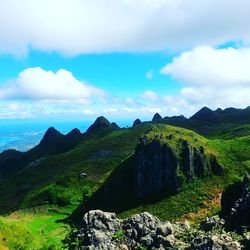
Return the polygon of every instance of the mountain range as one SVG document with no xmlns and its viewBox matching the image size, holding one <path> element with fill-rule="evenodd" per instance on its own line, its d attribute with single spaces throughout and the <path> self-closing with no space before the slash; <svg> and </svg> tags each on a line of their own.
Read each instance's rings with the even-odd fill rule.
<svg viewBox="0 0 250 250">
<path fill-rule="evenodd" d="M 48 129 L 39 144 L 27 152 L 21 152 L 9 149 L 0 154 L 0 213 L 8 215 L 1 220 L 7 220 L 5 235 L 12 217 L 16 216 L 23 221 L 25 229 L 36 240 L 43 242 L 47 248 L 55 244 L 63 248 L 62 239 L 71 242 L 76 239 L 69 240 L 70 234 L 61 228 L 66 224 L 73 229 L 79 227 L 83 213 L 95 209 L 101 209 L 118 213 L 121 218 L 125 218 L 135 213 L 146 211 L 164 220 L 179 220 L 186 218 L 194 222 L 201 221 L 207 216 L 213 215 L 220 211 L 220 197 L 224 189 L 241 180 L 250 168 L 250 107 L 243 109 L 228 108 L 223 110 L 219 109 L 213 111 L 208 108 L 204 107 L 188 119 L 183 116 L 163 117 L 156 113 L 151 121 L 143 122 L 139 119 L 135 120 L 130 128 L 120 128 L 116 123 L 112 123 L 104 117 L 98 117 L 92 125 L 82 134 L 77 128 L 64 135 L 52 127 Z M 52 237 L 58 228 L 63 231 L 58 238 Z M 24 218 L 27 213 L 33 218 L 27 223 Z M 50 227 L 42 227 L 48 222 Z M 23 238 L 23 230 L 18 237 Z M 31 234 L 34 227 L 36 235 Z M 45 218 L 52 218 L 48 221 L 44 222 Z M 37 219 L 43 222 L 37 225 Z M 44 231 L 48 235 L 44 238 Z"/>
</svg>

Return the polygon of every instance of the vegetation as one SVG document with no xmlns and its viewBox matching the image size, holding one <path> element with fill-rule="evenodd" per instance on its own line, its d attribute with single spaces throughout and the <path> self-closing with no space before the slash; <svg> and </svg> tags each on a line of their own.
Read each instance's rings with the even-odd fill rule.
<svg viewBox="0 0 250 250">
<path fill-rule="evenodd" d="M 152 127 L 152 123 L 144 123 L 132 128 L 103 131 L 99 133 L 93 133 L 84 138 L 76 147 L 64 153 L 47 157 L 36 166 L 32 167 L 27 167 L 16 173 L 12 173 L 8 179 L 0 181 L 0 210 L 2 215 L 0 219 L 0 249 L 63 249 L 62 239 L 81 221 L 82 211 L 82 204 L 89 199 L 114 171 L 120 167 L 124 167 L 124 174 L 128 173 L 123 161 L 131 158 L 139 138 Z M 186 219 L 196 222 L 209 215 L 217 213 L 220 209 L 220 195 L 225 187 L 241 179 L 245 172 L 250 170 L 250 125 L 237 126 L 224 129 L 220 128 L 204 137 L 186 129 L 169 126 L 155 124 L 154 131 L 148 135 L 150 140 L 158 136 L 163 136 L 163 142 L 168 140 L 167 136 L 174 135 L 171 146 L 178 148 L 178 138 L 187 139 L 194 144 L 202 145 L 207 152 L 214 154 L 218 157 L 220 163 L 224 166 L 225 170 L 223 176 L 214 176 L 198 179 L 186 185 L 180 193 L 149 202 L 145 202 L 120 213 L 119 217 L 125 217 L 138 212 L 147 211 L 165 220 Z M 117 232 L 114 236 L 119 240 L 122 236 L 122 232 Z M 81 177 L 80 173 L 85 173 L 87 177 Z"/>
<path fill-rule="evenodd" d="M 46 207 L 37 207 L 14 212 L 9 215 L 4 217 L 0 217 L 0 249 L 30 249 L 34 250 L 47 249 L 62 249 L 63 247 L 62 241 L 68 233 L 70 228 L 61 221 L 69 215 L 68 213 L 73 209 L 69 207 L 61 208 L 50 206 Z"/>
</svg>

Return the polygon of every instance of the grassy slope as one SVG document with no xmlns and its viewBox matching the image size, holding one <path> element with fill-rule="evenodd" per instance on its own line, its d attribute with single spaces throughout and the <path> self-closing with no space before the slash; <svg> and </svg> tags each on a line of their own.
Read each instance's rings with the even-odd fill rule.
<svg viewBox="0 0 250 250">
<path fill-rule="evenodd" d="M 111 132 L 104 135 L 97 134 L 79 144 L 76 148 L 66 153 L 48 158 L 35 168 L 30 168 L 20 173 L 3 183 L 0 192 L 0 209 L 9 216 L 1 217 L 0 231 L 1 231 L 0 239 L 8 239 L 10 249 L 16 249 L 13 245 L 17 239 L 20 245 L 25 245 L 25 249 L 29 249 L 29 245 L 26 245 L 25 238 L 28 234 L 37 249 L 42 249 L 42 243 L 45 235 L 37 232 L 48 223 L 56 231 L 65 226 L 63 223 L 59 224 L 56 221 L 58 215 L 59 219 L 64 219 L 82 203 L 84 196 L 87 197 L 104 181 L 107 175 L 125 158 L 133 153 L 138 137 L 145 132 L 149 125 L 144 125 L 133 129 L 124 129 Z M 38 214 L 34 215 L 33 211 L 27 208 L 37 206 L 43 208 L 46 213 L 48 220 L 44 220 L 45 216 Z M 18 209 L 24 209 L 26 216 L 21 212 L 18 212 L 20 224 L 15 222 L 10 212 Z M 48 237 L 47 241 L 55 241 L 54 230 L 45 227 L 44 230 Z M 61 233 L 56 240 L 57 244 L 64 239 L 65 234 Z M 50 209 L 51 204 L 55 205 L 58 211 L 56 214 Z M 81 172 L 88 173 L 87 178 L 78 178 Z M 11 227 L 16 228 L 17 235 L 12 234 Z M 27 216 L 33 219 L 26 221 Z M 68 212 L 65 216 L 65 208 Z M 23 237 L 24 243 L 20 242 Z M 34 228 L 30 227 L 34 224 Z"/>
<path fill-rule="evenodd" d="M 88 209 L 99 208 L 110 211 L 121 212 L 125 210 L 128 210 L 132 207 L 138 206 L 138 202 L 140 205 L 142 202 L 134 199 L 135 197 L 130 194 L 133 190 L 131 181 L 133 178 L 133 156 L 125 161 L 120 165 L 116 168 L 107 180 L 105 184 L 92 198 L 88 203 Z M 213 147 L 209 143 L 207 139 L 189 130 L 183 128 L 179 128 L 171 126 L 159 124 L 160 125 L 153 125 L 152 130 L 146 134 L 147 140 L 147 144 L 156 139 L 163 144 L 167 143 L 168 145 L 176 155 L 181 154 L 177 151 L 182 147 L 183 140 L 188 141 L 189 145 L 198 148 L 203 147 L 205 154 L 209 157 L 210 154 L 216 153 Z M 151 203 L 162 198 L 160 195 L 149 198 L 142 203 Z M 154 214 L 159 208 L 154 209 L 154 204 L 149 204 L 151 205 L 146 205 L 147 210 L 149 206 Z M 125 216 L 129 215 L 135 211 L 143 211 L 139 209 L 140 210 L 125 211 Z M 160 203 L 161 209 L 167 218 L 170 217 L 164 212 L 165 208 Z M 106 190 L 110 190 L 109 197 L 105 197 Z M 163 218 L 161 212 L 156 214 L 162 218 Z M 195 203 L 194 206 L 198 206 Z M 145 209 L 142 206 L 141 209 Z"/>
<path fill-rule="evenodd" d="M 70 228 L 61 221 L 68 216 L 72 209 L 71 207 L 60 208 L 51 206 L 47 207 L 39 207 L 17 211 L 12 213 L 6 217 L 0 217 L 0 249 L 28 249 L 32 250 L 45 249 L 58 249 L 58 250 L 63 248 L 63 244 L 61 241 L 67 234 L 69 232 Z"/>
<path fill-rule="evenodd" d="M 184 190 L 177 195 L 168 197 L 153 204 L 148 204 L 139 206 L 133 209 L 120 214 L 121 217 L 126 217 L 132 214 L 144 211 L 147 211 L 155 215 L 164 220 L 171 220 L 185 218 L 195 222 L 200 220 L 207 216 L 219 211 L 220 209 L 220 196 L 224 188 L 228 185 L 242 178 L 246 171 L 250 171 L 250 133 L 243 136 L 232 138 L 232 130 L 226 136 L 225 134 L 221 137 L 230 139 L 219 139 L 218 135 L 213 139 L 207 140 L 207 148 L 218 157 L 219 161 L 225 168 L 225 174 L 222 176 L 217 176 L 196 180 L 195 182 L 188 184 Z"/>
<path fill-rule="evenodd" d="M 44 238 L 48 242 L 60 246 L 59 242 L 63 239 L 65 234 L 61 232 L 56 238 L 57 230 L 64 230 L 65 224 L 56 222 L 60 219 L 64 219 L 82 202 L 83 196 L 87 197 L 103 183 L 109 174 L 119 165 L 122 160 L 132 154 L 138 139 L 152 124 L 144 124 L 132 129 L 125 129 L 111 132 L 104 135 L 97 135 L 88 140 L 84 141 L 71 151 L 63 154 L 47 158 L 39 166 L 32 169 L 28 169 L 2 184 L 4 188 L 0 188 L 0 204 L 1 210 L 7 212 L 14 208 L 17 209 L 41 205 L 45 212 L 36 214 L 30 209 L 18 212 L 18 222 L 13 218 L 13 214 L 0 218 L 1 233 L 0 238 L 0 247 L 7 242 L 2 240 L 8 238 L 10 249 L 16 249 L 10 246 L 18 239 L 25 241 L 27 234 L 30 239 L 31 244 L 37 247 L 32 249 L 42 249 Z M 222 189 L 230 183 L 239 179 L 250 166 L 250 134 L 244 128 L 244 134 L 232 133 L 232 129 L 228 134 L 224 132 L 222 136 L 214 136 L 208 140 L 189 131 L 184 135 L 189 136 L 191 140 L 196 137 L 212 152 L 218 155 L 220 161 L 226 168 L 226 175 L 219 177 L 213 177 L 197 180 L 189 185 L 179 194 L 161 200 L 153 204 L 142 205 L 121 214 L 120 216 L 124 217 L 137 212 L 147 211 L 164 219 L 188 218 L 194 221 L 199 220 L 208 214 L 218 211 L 219 207 L 219 197 Z M 183 134 L 184 129 L 177 129 L 173 127 L 167 127 L 166 133 Z M 89 176 L 85 179 L 78 178 L 81 172 L 86 172 Z M 16 230 L 17 236 L 9 229 L 17 226 L 21 229 Z M 56 205 L 57 212 L 51 209 L 49 202 Z"/>
</svg>

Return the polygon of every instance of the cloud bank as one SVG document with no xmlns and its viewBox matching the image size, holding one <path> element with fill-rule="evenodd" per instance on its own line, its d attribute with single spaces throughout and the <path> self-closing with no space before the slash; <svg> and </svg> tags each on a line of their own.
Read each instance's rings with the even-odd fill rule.
<svg viewBox="0 0 250 250">
<path fill-rule="evenodd" d="M 0 87 L 0 100 L 21 99 L 32 100 L 55 101 L 70 101 L 72 102 L 77 101 L 83 103 L 90 103 L 93 98 L 101 98 L 105 97 L 106 93 L 102 90 L 80 81 L 75 78 L 72 73 L 66 70 L 61 69 L 56 72 L 42 70 L 44 69 L 37 67 L 35 68 L 30 68 L 26 69 L 19 74 L 18 78 L 11 80 L 7 83 L 1 86 Z"/>
<path fill-rule="evenodd" d="M 49 52 L 54 51 L 70 56 L 88 53 L 151 51 L 170 49 L 188 49 L 201 44 L 218 45 L 234 39 L 248 45 L 250 40 L 249 24 L 250 20 L 250 2 L 243 0 L 202 0 L 176 0 L 59 0 L 9 0 L 0 2 L 0 53 L 8 53 L 19 56 L 27 54 L 30 48 L 37 50 Z"/>
<path fill-rule="evenodd" d="M 175 58 L 161 70 L 161 73 L 171 75 L 175 80 L 179 81 L 185 85 L 180 92 L 181 97 L 191 105 L 207 105 L 211 107 L 225 107 L 229 106 L 244 107 L 249 105 L 250 85 L 250 73 L 249 69 L 250 61 L 250 48 L 242 48 L 236 49 L 232 48 L 220 49 L 215 49 L 211 47 L 196 47 L 191 51 L 185 52 Z"/>
</svg>

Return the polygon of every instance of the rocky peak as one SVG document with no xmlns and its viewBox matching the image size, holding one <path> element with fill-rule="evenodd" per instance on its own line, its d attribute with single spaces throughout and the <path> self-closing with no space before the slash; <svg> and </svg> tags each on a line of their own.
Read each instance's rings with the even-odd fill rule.
<svg viewBox="0 0 250 250">
<path fill-rule="evenodd" d="M 97 130 L 105 128 L 109 128 L 111 125 L 110 123 L 105 117 L 101 116 L 99 117 L 98 117 L 92 125 L 87 129 L 87 133 L 90 133 Z"/>
<path fill-rule="evenodd" d="M 113 129 L 118 127 L 118 125 L 111 124 L 105 117 L 101 116 L 99 117 L 98 117 L 92 125 L 87 129 L 86 133 L 90 133 L 106 129 L 110 129 L 114 128 Z"/>
<path fill-rule="evenodd" d="M 133 123 L 132 127 L 135 127 L 141 124 L 142 123 L 141 120 L 137 118 Z"/>
<path fill-rule="evenodd" d="M 117 123 L 113 122 L 112 121 L 111 126 L 115 129 L 119 129 L 120 128 Z"/>
<path fill-rule="evenodd" d="M 162 118 L 160 114 L 159 113 L 155 113 L 155 114 L 152 119 L 153 122 L 157 122 L 162 120 Z"/>
<path fill-rule="evenodd" d="M 81 133 L 79 129 L 76 128 L 72 130 L 65 136 L 70 136 L 81 135 Z"/>
<path fill-rule="evenodd" d="M 66 135 L 66 139 L 68 140 L 72 140 L 73 138 L 73 140 L 82 138 L 82 135 L 79 129 L 76 128 L 72 130 Z"/>
<path fill-rule="evenodd" d="M 217 119 L 217 115 L 218 113 L 213 111 L 207 107 L 204 107 L 201 109 L 191 117 L 190 116 L 190 120 L 203 121 L 216 121 Z"/>
<path fill-rule="evenodd" d="M 56 140 L 56 139 L 64 137 L 60 132 L 53 127 L 50 127 L 46 132 L 44 135 L 43 140 L 42 138 L 41 143 L 45 143 Z"/>
</svg>

